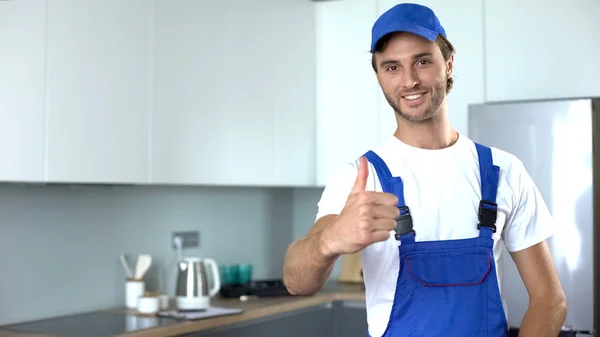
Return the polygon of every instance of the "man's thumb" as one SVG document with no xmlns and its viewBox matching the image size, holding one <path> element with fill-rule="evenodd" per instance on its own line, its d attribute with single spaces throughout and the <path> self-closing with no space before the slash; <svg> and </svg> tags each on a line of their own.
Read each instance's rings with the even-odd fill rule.
<svg viewBox="0 0 600 337">
<path fill-rule="evenodd" d="M 357 176 L 352 192 L 357 192 L 364 191 L 366 190 L 366 186 L 368 175 L 368 162 L 366 158 L 367 157 L 362 156 L 359 161 L 358 173 Z"/>
</svg>

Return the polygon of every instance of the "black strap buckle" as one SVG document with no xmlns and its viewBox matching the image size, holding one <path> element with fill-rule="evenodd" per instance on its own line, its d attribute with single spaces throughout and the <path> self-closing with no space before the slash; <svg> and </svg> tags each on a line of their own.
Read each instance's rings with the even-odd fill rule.
<svg viewBox="0 0 600 337">
<path fill-rule="evenodd" d="M 409 208 L 406 206 L 397 207 L 400 211 L 401 215 L 396 218 L 396 229 L 395 240 L 399 240 L 401 235 L 406 234 L 411 232 L 414 233 L 413 226 L 412 217 Z M 402 214 L 402 210 L 406 212 L 405 214 Z"/>
<path fill-rule="evenodd" d="M 479 209 L 478 216 L 479 222 L 476 228 L 480 229 L 482 225 L 483 226 L 488 227 L 492 229 L 495 234 L 496 228 L 495 224 L 497 219 L 497 204 L 494 202 L 483 200 L 481 200 L 479 204 Z M 491 208 L 484 206 L 491 206 Z"/>
</svg>

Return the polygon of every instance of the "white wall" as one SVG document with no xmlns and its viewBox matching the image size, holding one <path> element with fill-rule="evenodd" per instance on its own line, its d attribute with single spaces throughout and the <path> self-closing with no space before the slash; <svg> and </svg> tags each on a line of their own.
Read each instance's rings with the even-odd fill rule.
<svg viewBox="0 0 600 337">
<path fill-rule="evenodd" d="M 590 96 L 600 96 L 600 39 L 597 35 L 600 30 L 600 22 L 597 17 L 600 12 L 600 2 L 596 0 L 555 1 L 531 0 L 524 1 L 516 0 L 492 1 L 485 0 L 485 55 L 486 99 L 490 101 L 521 100 L 583 97 Z"/>
</svg>

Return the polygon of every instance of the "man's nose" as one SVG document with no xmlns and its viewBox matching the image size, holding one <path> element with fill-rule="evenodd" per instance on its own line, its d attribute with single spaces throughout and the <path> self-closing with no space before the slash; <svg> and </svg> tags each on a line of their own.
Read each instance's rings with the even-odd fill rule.
<svg viewBox="0 0 600 337">
<path fill-rule="evenodd" d="M 403 87 L 408 88 L 412 88 L 416 86 L 419 82 L 416 71 L 410 68 L 406 69 L 402 72 L 402 83 Z"/>
</svg>

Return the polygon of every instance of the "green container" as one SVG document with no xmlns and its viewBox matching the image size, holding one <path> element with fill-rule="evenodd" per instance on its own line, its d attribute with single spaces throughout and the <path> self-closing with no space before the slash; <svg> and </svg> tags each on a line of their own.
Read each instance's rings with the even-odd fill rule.
<svg viewBox="0 0 600 337">
<path fill-rule="evenodd" d="M 242 264 L 240 265 L 239 266 L 239 273 L 238 284 L 245 284 L 251 281 L 252 280 L 253 266 L 250 264 Z"/>
<path fill-rule="evenodd" d="M 251 264 L 235 264 L 233 265 L 223 265 L 219 266 L 221 285 L 225 286 L 232 285 L 242 285 L 247 283 L 252 280 L 253 267 Z"/>
</svg>

